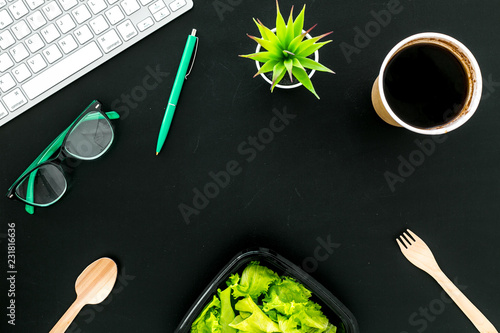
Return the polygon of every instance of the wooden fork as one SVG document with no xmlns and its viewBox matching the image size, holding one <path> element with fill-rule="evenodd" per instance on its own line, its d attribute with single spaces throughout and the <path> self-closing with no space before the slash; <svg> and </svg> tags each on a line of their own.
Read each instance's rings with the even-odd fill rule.
<svg viewBox="0 0 500 333">
<path fill-rule="evenodd" d="M 424 241 L 407 228 L 407 233 L 405 232 L 396 240 L 403 254 L 412 264 L 431 275 L 441 286 L 466 315 L 478 330 L 482 333 L 499 333 L 488 320 L 473 304 L 453 283 L 442 271 L 438 265 L 431 251 Z"/>
</svg>

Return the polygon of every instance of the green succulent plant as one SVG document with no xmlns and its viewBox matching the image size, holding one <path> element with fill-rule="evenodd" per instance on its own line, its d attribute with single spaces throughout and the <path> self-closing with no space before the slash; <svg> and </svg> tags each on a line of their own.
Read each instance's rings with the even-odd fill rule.
<svg viewBox="0 0 500 333">
<path fill-rule="evenodd" d="M 262 24 L 259 19 L 253 19 L 261 34 L 261 38 L 246 34 L 250 38 L 257 42 L 265 51 L 239 56 L 258 61 L 263 64 L 254 77 L 264 73 L 273 72 L 271 91 L 274 91 L 275 87 L 284 77 L 288 73 L 292 82 L 294 77 L 301 83 L 319 99 L 319 98 L 309 77 L 306 69 L 332 73 L 335 73 L 328 68 L 308 57 L 331 41 L 317 42 L 332 33 L 331 32 L 309 39 L 305 39 L 306 36 L 316 25 L 306 31 L 303 30 L 304 25 L 305 5 L 300 13 L 294 21 L 293 16 L 293 5 L 287 24 L 280 11 L 278 1 L 276 1 L 277 10 L 276 27 L 276 33 Z"/>
</svg>

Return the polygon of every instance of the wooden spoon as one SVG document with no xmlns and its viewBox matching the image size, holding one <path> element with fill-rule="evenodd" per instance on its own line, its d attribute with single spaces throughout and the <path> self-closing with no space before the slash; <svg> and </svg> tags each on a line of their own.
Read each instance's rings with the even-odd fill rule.
<svg viewBox="0 0 500 333">
<path fill-rule="evenodd" d="M 75 286 L 77 297 L 74 302 L 52 329 L 49 333 L 64 333 L 66 330 L 83 307 L 88 304 L 97 304 L 103 302 L 111 291 L 115 283 L 117 276 L 117 266 L 115 262 L 108 258 L 101 258 L 89 265 L 79 276 L 76 281 Z"/>
</svg>

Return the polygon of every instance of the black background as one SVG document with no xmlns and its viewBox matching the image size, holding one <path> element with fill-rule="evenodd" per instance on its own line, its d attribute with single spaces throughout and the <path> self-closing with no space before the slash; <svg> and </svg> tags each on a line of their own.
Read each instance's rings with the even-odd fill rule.
<svg viewBox="0 0 500 333">
<path fill-rule="evenodd" d="M 252 16 L 273 28 L 275 17 L 274 1 L 232 1 L 231 10 L 219 16 L 212 2 L 198 0 L 189 12 L 1 128 L 0 127 L 1 188 L 6 189 L 33 160 L 94 99 L 99 99 L 107 111 L 122 94 L 138 93 L 150 67 L 171 74 L 126 112 L 125 103 L 114 104 L 122 114 L 113 148 L 99 160 L 81 164 L 75 172 L 71 189 L 59 203 L 28 216 L 22 204 L 0 199 L 2 326 L 9 332 L 48 332 L 75 299 L 74 282 L 82 270 L 97 258 L 109 256 L 118 262 L 121 277 L 111 298 L 99 306 L 87 306 L 74 323 L 71 332 L 172 332 L 197 296 L 220 269 L 239 251 L 250 246 L 268 246 L 300 266 L 313 261 L 319 238 L 341 244 L 324 260 L 318 261 L 311 274 L 353 311 L 363 332 L 477 332 L 457 306 L 440 301 L 442 290 L 432 278 L 409 263 L 402 255 L 394 239 L 409 227 L 428 243 L 445 273 L 463 287 L 470 300 L 499 328 L 500 256 L 498 249 L 500 200 L 500 140 L 498 102 L 500 97 L 498 56 L 500 41 L 500 3 L 493 1 L 451 0 L 401 0 L 402 10 L 348 62 L 339 45 L 344 42 L 354 46 L 355 27 L 363 28 L 374 19 L 370 12 L 387 9 L 387 1 L 307 1 L 306 27 L 318 23 L 313 36 L 333 30 L 333 42 L 320 50 L 320 61 L 338 74 L 317 73 L 312 80 L 322 100 L 318 100 L 303 87 L 291 91 L 277 90 L 272 94 L 261 77 L 253 79 L 255 64 L 236 55 L 254 52 L 255 43 L 244 35 L 258 35 Z M 472 120 L 448 135 L 413 173 L 391 191 L 383 173 L 398 173 L 399 155 L 407 159 L 418 148 L 414 141 L 430 138 L 387 125 L 377 117 L 371 105 L 370 91 L 386 53 L 403 38 L 424 31 L 444 32 L 463 42 L 476 55 L 486 83 L 481 104 Z M 191 76 L 185 85 L 169 136 L 159 157 L 154 156 L 157 135 L 186 37 L 196 27 L 200 38 L 198 56 Z M 211 182 L 209 172 L 220 172 L 231 159 L 239 162 L 243 170 L 187 225 L 177 207 L 182 203 L 192 206 L 193 190 Z M 276 110 L 297 115 L 250 163 L 238 151 L 238 145 L 268 126 Z M 16 327 L 6 325 L 7 223 L 16 223 Z M 282 13 L 287 16 L 293 1 L 281 0 Z"/>
</svg>

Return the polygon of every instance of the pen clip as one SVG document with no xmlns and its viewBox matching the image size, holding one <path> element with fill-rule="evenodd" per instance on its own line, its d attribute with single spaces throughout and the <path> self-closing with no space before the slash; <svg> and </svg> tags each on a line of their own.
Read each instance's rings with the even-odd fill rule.
<svg viewBox="0 0 500 333">
<path fill-rule="evenodd" d="M 191 60 L 191 65 L 188 72 L 185 77 L 186 81 L 191 72 L 195 62 L 198 48 L 199 37 L 196 37 L 196 42 L 194 54 Z"/>
</svg>

